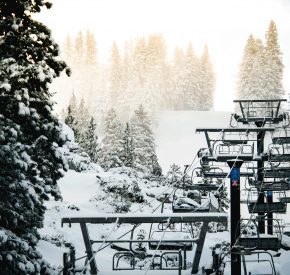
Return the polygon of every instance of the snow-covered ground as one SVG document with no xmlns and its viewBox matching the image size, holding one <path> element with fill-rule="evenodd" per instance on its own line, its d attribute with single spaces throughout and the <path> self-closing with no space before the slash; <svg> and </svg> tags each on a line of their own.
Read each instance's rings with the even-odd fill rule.
<svg viewBox="0 0 290 275">
<path fill-rule="evenodd" d="M 166 172 L 172 163 L 175 163 L 182 167 L 187 164 L 190 164 L 196 155 L 199 149 L 206 147 L 205 137 L 203 133 L 195 133 L 196 128 L 206 128 L 215 127 L 220 128 L 225 127 L 229 127 L 230 117 L 230 112 L 200 111 L 168 111 L 166 112 L 161 112 L 158 117 L 158 125 L 155 131 L 156 137 L 157 153 L 159 161 L 163 170 Z"/>
<path fill-rule="evenodd" d="M 141 175 L 133 175 L 129 177 L 125 174 L 120 175 L 120 171 L 104 172 L 99 167 L 98 169 L 80 173 L 70 169 L 58 183 L 63 196 L 63 201 L 59 202 L 51 201 L 47 202 L 47 211 L 45 216 L 44 227 L 40 231 L 42 238 L 37 247 L 49 262 L 57 266 L 62 266 L 62 253 L 68 249 L 63 246 L 67 243 L 72 243 L 76 249 L 77 258 L 86 254 L 80 227 L 73 224 L 69 227 L 66 223 L 62 228 L 61 223 L 61 217 L 82 216 L 95 216 L 106 213 L 113 213 L 115 208 L 119 206 L 116 201 L 120 198 L 104 192 L 104 189 L 112 184 L 123 185 L 130 188 L 137 182 L 140 189 L 140 194 L 146 202 L 140 203 L 134 202 L 129 205 L 131 211 L 135 213 L 150 213 L 161 203 L 153 197 L 163 192 L 170 193 L 172 189 L 148 180 Z M 230 114 L 223 112 L 184 112 L 165 112 L 160 114 L 156 131 L 157 154 L 163 171 L 167 171 L 171 164 L 175 163 L 181 166 L 191 163 L 200 147 L 206 147 L 204 134 L 195 134 L 195 129 L 199 127 L 229 127 Z M 116 251 L 109 247 L 96 254 L 96 261 L 101 275 L 107 275 L 116 274 L 121 275 L 136 274 L 167 274 L 177 274 L 177 271 L 135 271 L 130 273 L 126 271 L 112 271 L 112 257 Z M 115 239 L 131 229 L 132 225 L 122 225 L 117 228 L 113 225 L 88 225 L 91 239 Z M 230 240 L 229 231 L 224 232 L 208 233 L 206 239 L 201 259 L 200 266 L 205 266 L 211 261 L 211 252 L 210 247 L 217 243 Z M 290 267 L 290 251 L 281 250 L 282 254 L 280 257 L 275 257 L 276 268 L 280 275 L 288 275 Z M 167 203 L 163 212 L 171 213 L 171 203 Z M 192 261 L 194 249 L 188 255 L 188 261 Z M 225 275 L 230 275 L 229 264 L 227 264 Z M 190 269 L 182 271 L 183 275 L 190 274 Z M 261 272 L 256 264 L 253 270 Z M 141 227 L 148 233 L 148 226 Z M 94 249 L 98 250 L 100 244 L 96 244 Z M 290 241 L 285 237 L 284 242 Z"/>
</svg>

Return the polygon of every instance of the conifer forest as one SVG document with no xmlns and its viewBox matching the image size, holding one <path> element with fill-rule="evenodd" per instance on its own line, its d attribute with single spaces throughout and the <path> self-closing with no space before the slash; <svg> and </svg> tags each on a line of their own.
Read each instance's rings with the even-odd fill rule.
<svg viewBox="0 0 290 275">
<path fill-rule="evenodd" d="M 290 110 L 289 106 L 290 68 L 290 3 L 282 0 L 198 0 L 194 1 L 128 0 L 0 0 L 0 275 L 70 275 L 77 274 L 112 275 L 163 275 L 288 275 L 290 266 L 290 220 L 287 209 L 290 198 Z"/>
</svg>

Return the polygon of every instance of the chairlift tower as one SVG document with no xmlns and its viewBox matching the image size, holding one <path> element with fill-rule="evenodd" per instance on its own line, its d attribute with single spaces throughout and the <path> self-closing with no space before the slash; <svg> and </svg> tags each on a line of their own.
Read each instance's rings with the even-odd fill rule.
<svg viewBox="0 0 290 275">
<path fill-rule="evenodd" d="M 195 130 L 198 133 L 204 132 L 207 144 L 207 148 L 202 148 L 199 152 L 199 156 L 201 160 L 201 166 L 206 168 L 203 170 L 204 177 L 212 176 L 218 178 L 226 178 L 232 171 L 232 169 L 228 172 L 219 171 L 216 166 L 212 167 L 208 163 L 227 162 L 231 168 L 238 168 L 239 172 L 239 176 L 246 176 L 250 178 L 249 172 L 240 172 L 239 168 L 243 162 L 257 164 L 254 170 L 256 170 L 256 190 L 262 189 L 255 203 L 255 207 L 249 207 L 249 212 L 259 215 L 255 221 L 257 228 L 258 235 L 265 233 L 265 219 L 267 222 L 267 233 L 273 235 L 273 213 L 285 213 L 288 198 L 279 202 L 273 202 L 273 191 L 289 190 L 290 186 L 290 182 L 283 180 L 276 181 L 276 179 L 290 177 L 290 167 L 285 167 L 265 169 L 265 162 L 270 162 L 269 152 L 265 152 L 265 137 L 267 133 L 275 134 L 274 133 L 278 125 L 289 118 L 288 115 L 281 110 L 281 104 L 287 100 L 281 99 L 271 99 L 269 100 L 233 100 L 240 108 L 241 114 L 233 114 L 231 120 L 231 128 L 199 128 Z M 240 219 L 240 194 L 231 188 L 231 221 L 231 245 L 236 244 L 235 233 L 240 231 L 240 225 L 235 225 L 237 219 Z M 250 242 L 246 239 L 240 238 L 239 246 L 249 247 L 254 240 L 257 248 L 264 249 L 277 249 L 281 244 L 281 237 L 265 239 L 259 237 L 258 239 L 251 238 Z M 232 265 L 232 275 L 241 275 L 240 258 L 234 250 L 231 257 L 235 259 L 236 264 Z M 283 153 L 271 156 L 271 160 L 276 162 L 283 161 L 285 162 L 290 160 L 290 156 L 285 155 L 283 150 Z M 281 138 L 277 138 L 276 143 L 288 143 L 290 146 L 290 131 L 289 137 L 285 136 Z M 274 178 L 274 180 L 264 185 L 264 178 Z M 236 167 L 234 160 L 238 161 L 239 165 Z M 290 124 L 282 126 L 284 130 Z M 266 192 L 266 204 L 263 198 Z M 267 218 L 263 215 L 267 212 Z"/>
<path fill-rule="evenodd" d="M 268 100 L 235 100 L 233 101 L 239 105 L 241 111 L 241 115 L 235 114 L 234 117 L 238 123 L 246 124 L 250 126 L 254 124 L 257 127 L 263 128 L 266 124 L 275 125 L 280 123 L 285 119 L 285 115 L 280 109 L 282 102 L 286 102 L 286 99 L 270 99 Z M 264 161 L 266 161 L 262 158 L 259 160 L 257 160 L 257 180 L 262 183 L 264 180 Z M 264 152 L 264 143 L 265 131 L 261 131 L 257 133 L 257 151 Z M 273 213 L 268 211 L 267 216 L 268 217 L 267 230 L 268 234 L 273 234 Z M 260 216 L 258 229 L 260 234 L 265 233 L 265 222 L 263 218 L 264 213 L 262 212 L 257 214 Z M 273 204 L 273 191 L 269 190 L 266 196 L 267 204 Z M 264 194 L 260 192 L 258 199 L 258 204 L 264 204 Z"/>
</svg>

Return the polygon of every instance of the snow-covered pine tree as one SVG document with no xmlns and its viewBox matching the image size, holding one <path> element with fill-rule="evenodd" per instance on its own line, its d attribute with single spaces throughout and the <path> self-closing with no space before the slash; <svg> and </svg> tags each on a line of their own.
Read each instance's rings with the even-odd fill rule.
<svg viewBox="0 0 290 275">
<path fill-rule="evenodd" d="M 73 51 L 73 46 L 72 41 L 70 35 L 67 35 L 65 42 L 63 48 L 64 46 L 64 57 L 67 63 L 68 61 L 69 65 L 72 61 Z"/>
<path fill-rule="evenodd" d="M 130 125 L 127 121 L 125 128 L 122 141 L 122 146 L 121 155 L 120 157 L 122 161 L 124 166 L 129 167 L 133 167 L 135 158 L 134 155 L 134 147 L 133 138 Z"/>
<path fill-rule="evenodd" d="M 139 103 L 143 105 L 146 109 L 148 113 L 154 115 L 159 109 L 164 109 L 167 95 L 167 91 L 165 89 L 165 74 L 167 66 L 166 59 L 167 55 L 166 44 L 164 39 L 162 35 L 149 35 L 145 51 L 145 55 L 144 57 L 145 61 L 144 65 L 145 72 L 143 72 L 143 78 L 145 75 L 141 100 Z"/>
<path fill-rule="evenodd" d="M 156 146 L 155 144 L 153 132 L 152 132 L 150 119 L 141 104 L 137 110 L 136 110 L 134 115 L 131 121 L 133 138 L 134 142 L 134 152 L 135 158 L 134 167 L 138 170 L 150 173 L 156 175 L 161 175 L 162 171 L 157 159 L 156 151 L 155 150 Z"/>
<path fill-rule="evenodd" d="M 183 176 L 183 172 L 181 170 L 180 166 L 176 165 L 178 164 L 173 163 L 170 167 L 168 173 L 167 171 L 167 175 L 166 182 L 168 182 L 168 184 L 175 186 L 179 186 L 182 182 Z"/>
<path fill-rule="evenodd" d="M 184 73 L 185 69 L 185 55 L 182 49 L 178 48 L 176 48 L 174 54 L 174 59 L 172 71 L 173 85 L 173 90 L 171 96 L 171 102 L 173 109 L 180 110 L 184 108 L 184 99 L 183 92 L 185 88 L 184 86 L 185 84 L 185 77 Z"/>
<path fill-rule="evenodd" d="M 278 41 L 278 33 L 275 22 L 271 21 L 269 25 L 268 31 L 266 33 L 265 59 L 265 84 L 266 94 L 267 98 L 283 98 L 285 95 L 285 91 L 284 91 L 282 82 L 283 80 L 283 71 L 284 67 L 282 59 L 282 55 Z"/>
<path fill-rule="evenodd" d="M 87 29 L 86 36 L 86 54 L 85 58 L 86 62 L 86 65 L 90 65 L 95 66 L 97 65 L 97 50 L 95 38 L 93 33 L 88 30 Z"/>
<path fill-rule="evenodd" d="M 85 52 L 84 37 L 82 32 L 80 30 L 80 33 L 79 31 L 75 40 L 74 47 L 74 54 L 73 52 L 74 57 L 74 61 L 76 65 L 80 66 L 84 64 L 85 64 L 86 60 L 85 56 Z"/>
<path fill-rule="evenodd" d="M 256 99 L 261 98 L 261 94 L 263 94 L 264 73 L 263 72 L 264 67 L 263 60 L 263 46 L 262 41 L 253 37 L 253 35 L 250 35 L 247 41 L 244 51 L 242 59 L 239 69 L 239 73 L 237 85 L 237 98 L 242 99 Z"/>
<path fill-rule="evenodd" d="M 77 109 L 76 116 L 76 121 L 77 121 L 76 125 L 79 136 L 77 137 L 76 135 L 76 141 L 82 143 L 83 141 L 84 136 L 85 132 L 88 128 L 89 124 L 89 113 L 88 109 L 84 100 L 82 97 L 79 105 Z"/>
<path fill-rule="evenodd" d="M 105 130 L 104 137 L 102 141 L 102 146 L 100 150 L 99 156 L 99 162 L 104 169 L 108 169 L 122 166 L 121 156 L 122 148 L 123 127 L 121 123 L 118 118 L 114 109 L 110 109 L 105 119 Z"/>
<path fill-rule="evenodd" d="M 69 100 L 69 104 L 71 111 L 72 115 L 75 117 L 76 117 L 77 111 L 77 100 L 74 92 L 73 92 Z"/>
<path fill-rule="evenodd" d="M 278 34 L 275 23 L 272 20 L 269 25 L 269 29 L 266 33 L 266 43 L 264 44 L 261 39 L 255 39 L 251 34 L 248 40 L 245 48 L 244 53 L 240 67 L 237 94 L 238 98 L 245 99 L 260 99 L 283 98 L 285 92 L 284 91 L 282 82 L 283 76 L 283 68 L 282 55 L 278 41 Z"/>
<path fill-rule="evenodd" d="M 110 74 L 110 78 L 109 78 L 112 107 L 116 107 L 118 98 L 122 95 L 120 95 L 121 91 L 122 75 L 122 65 L 121 58 L 117 44 L 114 42 L 112 46 L 111 53 L 111 59 Z"/>
<path fill-rule="evenodd" d="M 199 109 L 202 110 L 209 110 L 213 107 L 214 101 L 215 80 L 215 76 L 209 54 L 207 44 L 204 49 L 203 53 L 201 57 L 201 69 L 200 73 L 201 75 L 200 79 L 201 93 L 198 98 L 199 100 Z"/>
<path fill-rule="evenodd" d="M 72 108 L 70 104 L 67 108 L 67 112 L 65 113 L 67 113 L 64 119 L 64 122 L 74 131 L 74 135 L 75 137 L 79 137 L 79 131 L 78 131 L 76 118 L 73 113 L 72 110 Z"/>
<path fill-rule="evenodd" d="M 32 19 L 32 14 L 40 11 L 43 5 L 50 9 L 51 5 L 48 1 L 12 0 L 0 1 L 0 99 L 1 103 L 0 114 L 0 253 L 0 266 L 1 274 L 48 274 L 48 266 L 34 248 L 39 236 L 36 229 L 42 226 L 45 208 L 43 202 L 49 198 L 49 194 L 56 198 L 60 197 L 57 181 L 63 174 L 64 165 L 58 148 L 64 141 L 61 135 L 61 126 L 52 113 L 53 103 L 51 99 L 52 94 L 48 89 L 48 84 L 66 68 L 66 64 L 58 59 L 59 49 L 51 37 L 50 30 L 44 25 Z"/>
<path fill-rule="evenodd" d="M 98 153 L 99 149 L 98 142 L 98 138 L 96 134 L 96 125 L 95 121 L 93 117 L 91 117 L 89 125 L 86 131 L 84 132 L 82 141 L 80 145 L 84 150 L 90 157 L 93 162 L 96 162 L 98 159 Z"/>
<path fill-rule="evenodd" d="M 200 68 L 200 61 L 198 57 L 197 58 L 195 54 L 191 43 L 189 43 L 186 53 L 185 57 L 184 80 L 185 81 L 183 87 L 184 105 L 184 109 L 191 110 L 198 110 L 202 107 L 200 106 L 199 105 L 199 97 L 201 96 L 200 91 L 200 78 L 201 78 L 199 70 Z"/>
</svg>

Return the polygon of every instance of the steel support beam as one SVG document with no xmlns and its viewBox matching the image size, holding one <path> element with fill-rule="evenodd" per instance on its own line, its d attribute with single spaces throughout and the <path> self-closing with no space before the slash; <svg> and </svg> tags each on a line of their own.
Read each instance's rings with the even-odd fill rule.
<svg viewBox="0 0 290 275">
<path fill-rule="evenodd" d="M 238 159 L 234 159 L 226 161 L 231 169 L 230 178 L 231 182 L 230 183 L 230 197 L 231 201 L 230 206 L 230 210 L 231 216 L 230 214 L 231 234 L 231 248 L 237 246 L 237 243 L 240 232 L 240 168 L 244 162 Z M 241 258 L 240 254 L 231 252 L 231 275 L 241 275 Z"/>
<path fill-rule="evenodd" d="M 169 221 L 173 223 L 184 223 L 189 222 L 187 223 L 198 222 L 227 222 L 227 213 L 178 213 L 176 214 L 154 214 L 150 215 L 142 214 L 137 215 L 135 214 L 111 214 L 103 215 L 92 217 L 66 217 L 62 218 L 62 224 L 85 223 L 99 224 L 120 223 L 118 224 L 127 223 L 133 224 L 146 223 L 160 223 Z"/>
<path fill-rule="evenodd" d="M 191 274 L 196 274 L 198 271 L 200 260 L 202 253 L 203 248 L 205 239 L 206 238 L 206 234 L 208 230 L 208 222 L 204 222 L 201 229 L 199 239 L 197 242 L 197 244 L 194 257 Z"/>
<path fill-rule="evenodd" d="M 86 251 L 89 263 L 91 270 L 91 274 L 94 275 L 98 274 L 98 271 L 96 262 L 94 257 L 94 253 L 92 249 L 91 239 L 90 241 L 90 239 L 88 230 L 85 222 L 81 222 L 80 225 L 83 236 L 84 241 L 86 249 Z"/>
</svg>

